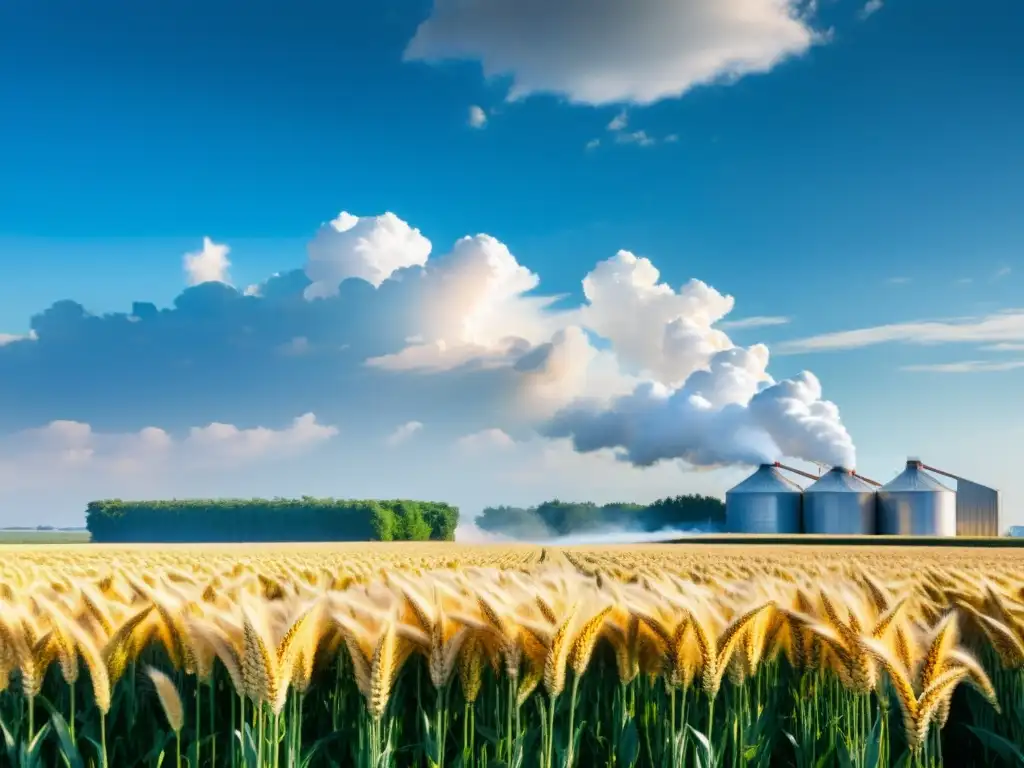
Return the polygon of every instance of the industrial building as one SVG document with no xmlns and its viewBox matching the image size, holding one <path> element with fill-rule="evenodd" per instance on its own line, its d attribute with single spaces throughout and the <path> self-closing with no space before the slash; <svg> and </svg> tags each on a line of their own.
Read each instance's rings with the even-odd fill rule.
<svg viewBox="0 0 1024 768">
<path fill-rule="evenodd" d="M 884 485 L 843 467 L 832 467 L 819 476 L 780 464 L 765 464 L 726 494 L 726 524 L 728 532 L 754 534 L 893 535 L 902 536 L 974 536 L 991 537 L 999 535 L 999 496 L 998 491 L 924 464 L 919 459 L 909 458 L 902 472 Z M 784 472 L 813 481 L 805 489 L 786 476 Z M 934 476 L 939 475 L 956 481 L 955 491 Z"/>
</svg>

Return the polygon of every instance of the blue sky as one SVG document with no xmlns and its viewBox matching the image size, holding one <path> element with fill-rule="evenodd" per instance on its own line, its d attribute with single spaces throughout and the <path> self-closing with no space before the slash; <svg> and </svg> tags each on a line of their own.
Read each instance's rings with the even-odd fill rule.
<svg viewBox="0 0 1024 768">
<path fill-rule="evenodd" d="M 229 247 L 227 280 L 241 292 L 279 272 L 308 269 L 309 246 L 343 210 L 367 219 L 357 229 L 391 257 L 416 241 L 393 245 L 394 226 L 372 218 L 389 211 L 432 243 L 427 271 L 485 279 L 473 264 L 497 264 L 490 240 L 445 263 L 457 238 L 486 232 L 510 250 L 512 262 L 538 278 L 508 282 L 534 295 L 564 297 L 551 309 L 459 282 L 456 295 L 415 287 L 421 265 L 376 289 L 358 281 L 358 264 L 383 257 L 327 230 L 331 277 L 353 277 L 329 300 L 262 297 L 237 305 L 221 285 L 195 287 L 167 324 L 82 318 L 65 305 L 29 339 L 0 346 L 0 391 L 8 405 L 0 419 L 0 524 L 19 521 L 27 500 L 43 498 L 49 521 L 74 520 L 92 495 L 408 494 L 453 500 L 471 511 L 489 503 L 538 501 L 554 493 L 579 498 L 644 498 L 690 490 L 721 492 L 744 471 L 689 472 L 670 459 L 673 451 L 734 461 L 731 426 L 658 441 L 633 435 L 649 421 L 617 422 L 614 398 L 646 379 L 688 394 L 679 372 L 707 368 L 721 328 L 735 345 L 767 344 L 775 381 L 812 370 L 855 443 L 860 471 L 886 481 L 908 453 L 1003 490 L 1005 522 L 1024 523 L 1024 489 L 1012 455 L 1024 433 L 1024 284 L 1024 100 L 1024 60 L 1018 53 L 1024 9 L 1012 0 L 881 3 L 766 1 L 742 24 L 734 1 L 616 3 L 428 2 L 180 2 L 157 13 L 130 1 L 90 3 L 14 1 L 0 9 L 0 102 L 9 118 L 0 123 L 0 334 L 22 336 L 53 302 L 71 299 L 91 314 L 131 313 L 134 301 L 170 308 L 186 286 L 183 255 L 202 250 L 204 236 Z M 676 309 L 653 312 L 649 326 L 624 327 L 618 302 L 647 301 L 637 292 L 583 312 L 582 278 L 622 249 L 650 260 L 675 290 L 693 277 L 735 298 L 735 307 L 678 359 L 637 347 L 637 338 L 661 338 Z M 396 353 L 421 336 L 460 362 L 384 373 L 365 360 Z M 545 368 L 540 395 L 508 372 L 535 349 L 565 354 L 570 362 Z M 467 480 L 447 453 L 480 433 L 496 453 Z M 612 448 L 667 459 L 644 470 L 608 457 Z M 788 320 L 732 329 L 721 324 L 754 316 Z M 212 422 L 234 425 L 236 433 L 195 432 Z M 563 332 L 569 326 L 585 328 L 593 348 Z M 580 410 L 579 398 L 605 397 L 600 409 Z M 578 454 L 581 434 L 605 452 Z M 596 348 L 598 369 L 573 367 Z M 858 338 L 814 337 L 867 327 Z M 618 434 L 595 434 L 596 424 L 619 424 Z M 479 320 L 478 293 L 495 302 Z M 470 333 L 463 309 L 487 327 Z M 471 107 L 483 110 L 485 124 L 470 125 Z M 499 344 L 501 334 L 522 339 L 513 349 Z"/>
</svg>

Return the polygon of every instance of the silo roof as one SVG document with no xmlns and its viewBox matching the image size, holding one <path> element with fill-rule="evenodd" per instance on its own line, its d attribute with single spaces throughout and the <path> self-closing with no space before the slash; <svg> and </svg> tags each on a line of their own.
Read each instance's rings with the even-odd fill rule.
<svg viewBox="0 0 1024 768">
<path fill-rule="evenodd" d="M 912 491 L 935 492 L 951 492 L 953 490 L 915 464 L 908 464 L 905 470 L 879 490 L 887 492 L 908 492 Z"/>
<path fill-rule="evenodd" d="M 805 493 L 823 492 L 874 493 L 877 489 L 867 482 L 858 477 L 848 470 L 841 468 L 834 468 L 804 490 Z"/>
<path fill-rule="evenodd" d="M 726 493 L 732 494 L 739 493 L 743 494 L 750 493 L 801 493 L 803 490 L 799 485 L 782 475 L 776 467 L 767 464 L 761 466 L 754 473 Z"/>
</svg>

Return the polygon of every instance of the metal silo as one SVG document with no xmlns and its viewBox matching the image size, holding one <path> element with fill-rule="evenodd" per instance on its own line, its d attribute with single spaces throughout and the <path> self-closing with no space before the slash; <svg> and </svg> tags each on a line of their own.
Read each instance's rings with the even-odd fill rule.
<svg viewBox="0 0 1024 768">
<path fill-rule="evenodd" d="M 920 461 L 913 459 L 907 461 L 905 470 L 878 491 L 878 532 L 883 535 L 952 536 L 957 535 L 957 494 L 925 471 Z"/>
<path fill-rule="evenodd" d="M 800 532 L 801 500 L 802 488 L 783 476 L 775 466 L 765 464 L 759 467 L 753 474 L 726 493 L 726 528 L 728 532 L 760 534 L 795 534 Z"/>
<path fill-rule="evenodd" d="M 874 486 L 850 470 L 836 466 L 803 491 L 803 532 L 811 534 L 848 535 L 874 534 L 876 530 L 876 495 Z"/>
<path fill-rule="evenodd" d="M 957 520 L 956 535 L 963 536 L 994 537 L 999 535 L 1000 498 L 997 490 L 957 477 L 956 500 L 956 514 Z"/>
</svg>

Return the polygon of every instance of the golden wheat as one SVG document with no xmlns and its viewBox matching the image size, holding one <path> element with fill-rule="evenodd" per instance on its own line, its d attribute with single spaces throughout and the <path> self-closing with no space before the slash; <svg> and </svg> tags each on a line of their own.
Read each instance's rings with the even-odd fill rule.
<svg viewBox="0 0 1024 768">
<path fill-rule="evenodd" d="M 917 755 L 936 747 L 951 717 L 969 710 L 977 725 L 1013 739 L 1019 736 L 999 714 L 1024 691 L 1024 571 L 1015 552 L 991 550 L 799 549 L 649 546 L 628 548 L 551 549 L 425 545 L 153 548 L 8 548 L 0 561 L 0 689 L 25 700 L 33 733 L 36 703 L 59 681 L 72 692 L 57 695 L 73 717 L 80 705 L 79 677 L 86 677 L 91 704 L 105 718 L 116 695 L 133 687 L 135 664 L 144 664 L 173 733 L 215 745 L 224 710 L 216 702 L 224 689 L 261 729 L 252 736 L 261 756 L 297 748 L 307 733 L 293 729 L 281 747 L 276 725 L 262 728 L 264 709 L 275 723 L 302 720 L 304 698 L 353 686 L 381 760 L 405 701 L 394 701 L 403 679 L 424 681 L 437 692 L 433 731 L 448 729 L 447 701 L 457 691 L 475 719 L 478 699 L 501 737 L 495 749 L 510 759 L 516 730 L 531 721 L 530 699 L 544 706 L 545 748 L 542 760 L 549 759 L 561 717 L 573 728 L 579 686 L 600 685 L 606 667 L 616 687 L 614 739 L 631 717 L 652 728 L 635 698 L 681 707 L 667 716 L 665 744 L 690 720 L 708 733 L 734 716 L 737 734 L 755 726 L 750 712 L 769 704 L 743 698 L 767 696 L 770 681 L 788 680 L 795 690 L 817 691 L 815 708 L 841 706 L 827 716 L 847 719 L 863 741 L 892 700 L 902 715 L 902 728 L 887 739 Z M 644 745 L 641 761 L 684 760 L 676 748 Z M 221 750 L 206 752 L 204 762 L 237 758 L 237 738 L 220 738 Z M 775 705 L 795 707 L 794 717 L 819 717 L 792 698 L 772 694 Z M 342 703 L 330 698 L 331 726 L 344 727 Z M 195 694 L 197 723 L 178 691 Z M 565 755 L 583 760 L 572 737 L 565 739 Z M 242 715 L 230 714 L 234 731 L 242 726 Z M 848 699 L 824 693 L 832 685 Z M 466 728 L 467 750 L 476 743 Z"/>
</svg>

